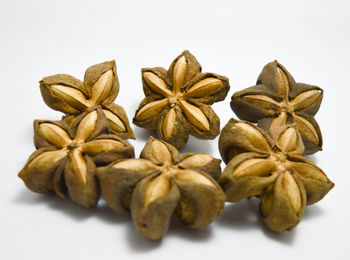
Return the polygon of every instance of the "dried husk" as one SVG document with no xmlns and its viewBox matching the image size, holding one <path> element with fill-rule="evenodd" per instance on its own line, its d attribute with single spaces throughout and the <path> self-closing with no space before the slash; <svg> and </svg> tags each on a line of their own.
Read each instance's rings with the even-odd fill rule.
<svg viewBox="0 0 350 260">
<path fill-rule="evenodd" d="M 235 178 L 232 174 L 239 164 L 249 159 L 256 158 L 267 158 L 267 156 L 255 153 L 243 153 L 235 157 L 228 163 L 221 176 L 219 180 L 219 183 L 226 195 L 227 201 L 232 202 L 237 202 L 243 199 L 248 198 L 254 196 L 258 196 L 265 190 L 267 186 L 272 184 L 275 180 L 276 176 L 269 174 L 273 172 L 269 168 L 270 172 L 265 171 L 263 176 L 256 176 L 252 175 L 244 176 L 239 178 Z"/>
<path fill-rule="evenodd" d="M 29 167 L 33 161 L 45 152 L 54 151 L 54 149 L 50 148 L 41 148 L 31 154 L 24 167 L 19 173 L 18 175 L 24 182 L 28 189 L 32 190 L 33 192 L 42 193 L 48 193 L 53 190 L 53 185 L 54 187 L 52 176 L 52 172 L 54 172 L 59 166 L 64 157 L 61 159 L 54 162 L 43 164 L 39 164 L 34 167 Z M 40 170 L 40 178 L 36 177 Z"/>
<path fill-rule="evenodd" d="M 322 150 L 323 140 L 321 132 L 318 124 L 312 116 L 305 114 L 297 112 L 295 115 L 302 118 L 303 121 L 305 122 L 304 124 L 297 119 L 297 117 L 291 118 L 290 116 L 287 120 L 287 123 L 290 124 L 294 123 L 298 126 L 298 130 L 302 138 L 305 148 L 303 153 L 304 155 L 313 154 L 317 152 Z M 259 121 L 258 125 L 263 129 L 269 132 L 273 131 L 273 126 L 274 120 L 278 120 L 278 118 L 264 118 Z M 305 124 L 309 125 L 311 130 L 309 130 L 304 126 Z"/>
<path fill-rule="evenodd" d="M 242 122 L 232 118 L 224 127 L 221 132 L 219 139 L 219 150 L 224 162 L 227 163 L 234 157 L 239 154 L 246 152 L 257 152 L 263 154 L 267 154 L 270 150 L 273 145 L 273 141 L 263 130 L 248 122 L 244 122 L 249 128 L 253 129 L 255 134 L 250 139 L 246 137 L 246 133 L 236 126 L 236 124 Z"/>
<path fill-rule="evenodd" d="M 159 67 L 142 69 L 142 73 L 143 89 L 146 97 L 142 101 L 137 110 L 133 119 L 133 123 L 141 127 L 151 130 L 156 130 L 159 137 L 178 148 L 182 147 L 187 142 L 189 134 L 201 139 L 213 139 L 220 133 L 220 121 L 218 117 L 209 105 L 222 100 L 225 98 L 229 89 L 229 83 L 227 78 L 213 73 L 202 73 L 200 65 L 193 55 L 187 51 L 183 51 L 171 64 L 168 71 Z"/>
<path fill-rule="evenodd" d="M 118 213 L 125 214 L 131 213 L 135 227 L 141 234 L 151 239 L 159 239 L 164 235 L 168 228 L 171 216 L 176 212 L 184 223 L 193 228 L 204 228 L 217 218 L 222 211 L 225 200 L 225 196 L 220 187 L 214 179 L 219 177 L 221 172 L 220 161 L 206 154 L 197 154 L 191 153 L 180 155 L 175 147 L 163 141 L 150 137 L 142 152 L 139 159 L 130 159 L 118 161 L 97 170 L 103 196 L 109 206 Z"/>
<path fill-rule="evenodd" d="M 307 205 L 311 205 L 319 201 L 334 187 L 334 183 L 328 179 L 327 175 L 318 167 L 311 161 L 301 156 L 297 155 L 291 155 L 288 159 L 292 162 L 290 168 L 293 168 L 298 175 L 298 177 L 302 182 L 305 188 L 307 197 Z"/>
<path fill-rule="evenodd" d="M 63 119 L 69 126 L 77 115 L 89 112 L 96 108 L 102 108 L 108 120 L 111 133 L 118 135 L 124 138 L 135 138 L 129 124 L 126 114 L 123 108 L 113 103 L 119 91 L 119 84 L 116 69 L 116 65 L 114 61 L 109 61 L 91 66 L 85 71 L 84 82 L 66 74 L 59 74 L 43 78 L 40 82 L 40 89 L 45 103 L 51 108 L 65 113 Z"/>
<path fill-rule="evenodd" d="M 199 229 L 205 228 L 219 216 L 220 216 L 222 211 L 224 207 L 225 196 L 220 187 L 215 181 L 212 182 L 213 186 L 211 187 L 207 185 L 199 185 L 195 183 L 192 183 L 179 180 L 175 180 L 181 194 L 181 199 L 177 206 L 176 210 L 176 214 L 180 217 L 181 221 L 187 225 L 192 228 Z M 201 173 L 205 176 L 207 174 Z M 206 177 L 210 180 L 209 176 Z"/>
<path fill-rule="evenodd" d="M 168 79 L 167 75 L 167 71 L 165 68 L 159 67 L 155 67 L 153 68 L 142 68 L 141 71 L 143 87 L 143 91 L 146 97 L 147 97 L 151 96 L 156 98 L 157 99 L 162 99 L 164 96 L 164 91 L 172 91 L 166 87 L 171 85 L 171 80 Z M 155 75 L 161 80 L 164 82 L 165 88 L 160 92 L 158 88 L 153 87 L 153 84 L 149 84 L 145 76 L 148 72 Z"/>
<path fill-rule="evenodd" d="M 64 178 L 68 193 L 70 198 L 76 203 L 88 208 L 96 205 L 98 201 L 100 196 L 100 192 L 99 187 L 95 173 L 95 165 L 91 159 L 87 156 L 83 156 L 87 164 L 87 174 L 85 183 L 81 182 L 75 175 L 70 168 L 68 162 L 65 166 L 65 171 Z"/>
<path fill-rule="evenodd" d="M 206 140 L 211 140 L 215 138 L 219 135 L 220 131 L 220 120 L 212 108 L 208 105 L 207 105 L 199 103 L 196 104 L 204 114 L 206 117 L 209 123 L 210 127 L 208 131 L 205 131 L 199 128 L 192 124 L 190 124 L 190 131 L 191 135 L 192 135 L 199 139 Z"/>
<path fill-rule="evenodd" d="M 169 163 L 175 163 L 180 154 L 178 150 L 175 147 L 168 143 L 164 141 L 155 139 L 153 136 L 150 136 L 148 140 L 140 154 L 140 158 L 147 159 L 151 161 L 155 164 L 163 164 L 167 161 Z"/>
<path fill-rule="evenodd" d="M 180 199 L 180 193 L 179 188 L 175 185 L 173 180 L 170 181 L 170 188 L 168 192 L 164 195 L 153 201 L 147 205 L 145 201 L 145 193 L 147 186 L 157 175 L 153 176 L 150 176 L 142 180 L 136 187 L 134 191 L 132 196 L 131 207 L 131 214 L 133 221 L 135 227 L 140 234 L 154 240 L 160 239 L 167 231 L 169 227 L 171 217 Z"/>
<path fill-rule="evenodd" d="M 119 91 L 119 83 L 117 74 L 115 61 L 114 60 L 112 61 L 108 61 L 91 66 L 86 70 L 84 77 L 84 86 L 88 93 L 91 95 L 93 91 L 93 88 L 95 84 L 106 71 L 112 70 L 113 74 L 112 86 L 111 87 L 109 92 L 105 94 L 105 98 L 102 98 L 102 102 L 106 104 L 109 104 L 113 102 L 117 96 Z"/>
<path fill-rule="evenodd" d="M 143 165 L 141 159 L 135 159 L 135 163 L 143 168 L 140 169 L 124 168 L 120 168 L 117 170 L 113 167 L 114 163 L 108 166 L 104 167 L 99 167 L 97 170 L 102 192 L 102 196 L 107 203 L 115 212 L 119 214 L 128 215 L 130 211 L 131 198 L 133 191 L 138 183 L 143 179 L 150 175 L 155 173 L 159 173 L 158 169 L 154 167 L 152 163 L 147 163 L 146 159 Z"/>
<path fill-rule="evenodd" d="M 58 97 L 53 92 L 51 86 L 54 85 L 58 85 L 67 86 L 71 88 L 75 89 L 83 94 L 84 96 L 88 95 L 81 81 L 67 74 L 57 74 L 49 77 L 45 77 L 39 82 L 40 86 L 41 94 L 45 103 L 51 108 L 55 110 L 60 111 L 67 114 L 79 114 L 80 110 L 76 106 L 72 106 L 69 102 L 69 100 L 64 100 Z"/>
<path fill-rule="evenodd" d="M 165 135 L 164 131 L 164 127 L 170 127 L 170 125 L 166 122 L 165 121 L 167 114 L 168 113 L 170 109 L 164 109 L 160 115 L 160 117 L 157 126 L 158 131 L 157 132 L 159 136 L 162 140 L 165 140 L 170 143 L 176 147 L 180 147 L 184 146 L 187 142 L 189 137 L 189 133 L 191 129 L 191 127 L 184 116 L 181 109 L 177 107 L 174 108 L 176 119 L 173 125 L 171 134 L 167 136 Z"/>
<path fill-rule="evenodd" d="M 102 106 L 102 108 L 107 118 L 109 125 L 110 132 L 119 136 L 123 138 L 130 139 L 135 139 L 133 133 L 132 129 L 131 129 L 127 115 L 124 109 L 120 106 L 114 103 L 109 103 L 105 102 Z M 110 114 L 111 118 L 108 118 Z"/>
<path fill-rule="evenodd" d="M 186 154 L 182 154 L 178 160 L 178 163 L 179 167 L 187 169 L 195 169 L 195 170 L 203 172 L 210 175 L 210 176 L 216 180 L 220 177 L 221 173 L 221 169 L 220 165 L 222 160 L 214 158 L 207 154 L 203 153 L 199 154 L 200 153 L 184 153 Z"/>
<path fill-rule="evenodd" d="M 261 214 L 265 223 L 269 229 L 279 232 L 292 229 L 301 221 L 305 207 L 322 199 L 334 185 L 327 177 L 325 173 L 310 161 L 301 156 L 304 150 L 302 139 L 295 124 L 274 126 L 269 135 L 262 129 L 248 122 L 231 119 L 222 131 L 219 141 L 219 147 L 222 158 L 228 163 L 223 173 L 219 178 L 219 182 L 229 202 L 235 202 L 254 196 L 261 198 Z"/>
<path fill-rule="evenodd" d="M 323 89 L 319 88 L 319 87 L 302 83 L 296 83 L 296 87 L 295 90 L 299 91 L 297 92 L 291 91 L 290 90 L 290 95 L 292 99 L 293 99 L 300 94 L 303 93 L 310 91 L 315 91 L 316 89 L 319 93 L 319 95 L 316 100 L 314 100 L 312 104 L 302 109 L 299 109 L 295 111 L 297 112 L 301 112 L 311 116 L 314 116 L 318 111 L 322 102 L 323 96 Z"/>
<path fill-rule="evenodd" d="M 245 120 L 252 122 L 258 122 L 260 119 L 268 117 L 274 117 L 278 115 L 279 107 L 276 103 L 271 101 L 270 99 L 275 100 L 278 102 L 282 101 L 282 96 L 274 92 L 265 85 L 256 85 L 240 91 L 234 93 L 234 94 L 231 98 L 231 102 L 230 104 L 232 109 L 235 113 L 240 119 Z M 251 96 L 260 95 L 263 93 L 268 98 L 264 100 L 259 100 L 247 97 L 247 96 Z M 244 99 L 241 97 L 245 97 Z"/>
<path fill-rule="evenodd" d="M 63 198 L 69 195 L 73 201 L 85 207 L 91 207 L 97 204 L 100 194 L 99 186 L 96 176 L 96 166 L 106 165 L 116 160 L 134 157 L 134 151 L 132 146 L 123 139 L 115 135 L 105 134 L 108 130 L 107 121 L 102 110 L 98 109 L 86 114 L 79 115 L 72 123 L 73 128 L 71 128 L 63 121 L 54 121 L 36 120 L 34 123 L 34 142 L 37 149 L 29 158 L 24 168 L 20 171 L 19 176 L 24 182 L 28 188 L 35 192 L 44 193 L 55 191 L 59 196 Z"/>
<path fill-rule="evenodd" d="M 279 62 L 275 61 L 266 65 L 257 80 L 257 85 L 235 93 L 232 97 L 231 104 L 232 109 L 240 119 L 247 120 L 253 122 L 259 122 L 259 126 L 268 131 L 272 129 L 274 125 L 296 123 L 303 140 L 305 148 L 303 154 L 312 154 L 323 149 L 322 135 L 319 127 L 314 117 L 319 109 L 323 95 L 323 90 L 319 87 L 296 82 L 287 70 Z M 279 118 L 282 113 L 286 113 L 286 120 L 282 122 Z"/>
<path fill-rule="evenodd" d="M 283 186 L 282 179 L 283 181 L 283 173 L 277 177 L 277 178 L 273 186 L 265 193 L 260 197 L 261 201 L 260 208 L 261 215 L 263 216 L 263 220 L 266 225 L 270 230 L 280 232 L 293 229 L 301 220 L 304 213 L 305 208 L 306 204 L 306 197 L 305 190 L 302 183 L 296 175 L 292 177 L 296 183 L 298 188 L 297 192 L 300 197 L 300 205 L 296 210 L 294 206 L 288 193 Z"/>
<path fill-rule="evenodd" d="M 221 101 L 225 99 L 229 90 L 230 89 L 225 86 L 228 84 L 228 80 L 226 77 L 213 73 L 199 73 L 201 74 L 197 74 L 189 84 L 189 86 L 193 86 L 197 83 L 209 78 L 212 79 L 216 79 L 220 81 L 220 84 L 216 88 L 211 90 L 207 89 L 203 90 L 202 94 L 197 92 L 198 94 L 194 96 L 192 93 L 192 95 L 188 94 L 189 90 L 191 89 L 190 87 L 186 89 L 187 96 L 189 96 L 188 100 L 191 102 L 196 103 L 200 103 L 210 105 L 216 102 L 217 102 Z"/>
</svg>

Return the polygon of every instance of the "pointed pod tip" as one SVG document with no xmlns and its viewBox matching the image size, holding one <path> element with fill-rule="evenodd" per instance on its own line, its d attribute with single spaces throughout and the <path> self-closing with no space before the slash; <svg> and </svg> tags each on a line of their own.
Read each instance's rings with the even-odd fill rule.
<svg viewBox="0 0 350 260">
<path fill-rule="evenodd" d="M 228 123 L 236 123 L 239 121 L 234 118 L 230 118 Z"/>
<path fill-rule="evenodd" d="M 17 176 L 24 181 L 24 174 L 22 169 L 18 174 Z"/>
<path fill-rule="evenodd" d="M 148 139 L 148 142 L 156 140 L 158 140 L 152 136 L 151 135 Z"/>
<path fill-rule="evenodd" d="M 279 63 L 277 59 L 272 60 L 274 61 L 269 62 L 264 66 L 267 67 L 272 67 L 270 66 L 275 67 L 279 66 L 280 63 Z"/>
<path fill-rule="evenodd" d="M 112 67 L 116 68 L 116 61 L 114 59 L 109 62 L 112 64 Z"/>
</svg>

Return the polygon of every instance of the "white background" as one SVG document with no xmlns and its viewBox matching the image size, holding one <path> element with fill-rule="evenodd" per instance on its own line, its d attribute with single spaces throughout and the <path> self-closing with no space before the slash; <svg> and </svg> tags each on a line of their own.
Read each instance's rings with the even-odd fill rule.
<svg viewBox="0 0 350 260">
<path fill-rule="evenodd" d="M 8 1 L 0 0 L 0 66 L 1 156 L 0 187 L 1 199 L 0 230 L 0 259 L 140 259 L 221 259 L 349 259 L 350 183 L 349 158 L 349 126 L 350 84 L 348 79 L 350 72 L 350 2 L 345 0 L 319 1 L 271 1 L 189 1 L 45 1 Z M 59 73 L 67 73 L 81 79 L 87 66 L 115 58 L 121 86 L 116 102 L 124 107 L 130 120 L 142 98 L 140 68 L 145 67 L 162 66 L 167 68 L 175 57 L 187 48 L 197 57 L 204 71 L 225 75 L 230 79 L 231 89 L 225 101 L 212 106 L 221 119 L 221 127 L 234 115 L 229 106 L 230 97 L 236 91 L 254 85 L 257 77 L 265 64 L 277 58 L 286 67 L 297 81 L 320 86 L 325 90 L 323 103 L 316 117 L 324 135 L 324 150 L 311 157 L 337 185 L 321 202 L 307 208 L 302 222 L 292 231 L 279 234 L 267 231 L 258 216 L 258 200 L 244 201 L 237 204 L 227 204 L 222 216 L 207 229 L 200 231 L 190 230 L 174 219 L 166 236 L 160 241 L 154 242 L 138 235 L 129 218 L 116 215 L 101 202 L 97 209 L 86 209 L 52 195 L 38 195 L 27 190 L 17 175 L 34 149 L 32 123 L 34 119 L 60 119 L 62 113 L 48 109 L 42 100 L 37 82 L 43 77 Z M 203 141 L 191 138 L 182 152 L 207 152 L 218 158 L 217 140 Z M 150 132 L 132 125 L 137 141 L 131 141 L 138 156 Z"/>
</svg>

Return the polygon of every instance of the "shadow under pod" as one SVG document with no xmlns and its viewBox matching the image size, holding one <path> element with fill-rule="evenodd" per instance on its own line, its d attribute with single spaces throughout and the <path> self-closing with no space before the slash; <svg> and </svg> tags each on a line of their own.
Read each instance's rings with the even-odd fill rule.
<svg viewBox="0 0 350 260">
<path fill-rule="evenodd" d="M 258 209 L 259 205 L 258 201 L 253 198 L 249 199 L 243 200 L 237 203 L 226 203 L 225 207 L 221 216 L 218 218 L 217 223 L 228 228 L 239 230 L 243 230 L 260 228 L 261 225 L 258 214 L 259 213 Z"/>
<path fill-rule="evenodd" d="M 297 232 L 294 228 L 292 231 L 276 232 L 269 230 L 264 224 L 259 214 L 259 200 L 256 198 L 251 198 L 249 199 L 243 200 L 237 203 L 227 204 L 222 214 L 217 221 L 218 224 L 234 230 L 243 230 L 260 229 L 266 237 L 277 242 L 282 243 L 287 245 L 291 245 L 294 243 Z"/>
<path fill-rule="evenodd" d="M 111 224 L 115 223 L 119 223 L 128 221 L 128 216 L 119 215 L 114 212 L 107 206 L 103 200 L 101 200 L 96 207 L 90 208 L 85 208 L 77 204 L 70 200 L 70 198 L 63 199 L 59 197 L 54 193 L 48 194 L 40 194 L 34 193 L 27 189 L 24 189 L 14 198 L 13 202 L 22 204 L 31 205 L 45 204 L 50 209 L 58 211 L 62 214 L 64 214 L 79 222 L 83 221 L 91 217 L 97 217 Z"/>
<path fill-rule="evenodd" d="M 277 232 L 269 230 L 266 226 L 263 226 L 262 229 L 264 233 L 265 236 L 270 239 L 283 244 L 291 246 L 293 245 L 297 235 L 297 231 L 298 230 L 294 229 L 290 231 Z"/>
<path fill-rule="evenodd" d="M 174 215 L 171 220 L 171 223 L 168 231 L 167 234 L 170 238 L 172 236 L 176 237 L 180 237 L 187 240 L 194 242 L 204 242 L 209 240 L 213 237 L 212 234 L 212 228 L 213 227 L 209 226 L 203 229 L 194 229 L 189 227 L 182 223 L 178 216 Z"/>
<path fill-rule="evenodd" d="M 125 216 L 117 214 L 107 206 L 103 199 L 98 203 L 97 207 L 88 209 L 72 202 L 69 198 L 63 199 L 54 194 L 40 194 L 34 193 L 26 189 L 22 189 L 12 201 L 15 203 L 30 205 L 44 204 L 51 209 L 58 211 L 80 222 L 92 217 L 96 217 L 110 224 L 118 224 L 123 223 L 126 227 L 126 237 L 131 250 L 141 253 L 158 248 L 162 244 L 162 240 L 174 237 L 180 237 L 183 239 L 199 243 L 208 241 L 212 239 L 212 227 L 210 226 L 202 230 L 191 229 L 182 223 L 177 216 L 173 215 L 168 231 L 162 239 L 154 241 L 140 235 L 134 227 L 130 216 Z M 227 203 L 222 215 L 217 219 L 216 223 L 232 230 L 243 230 L 260 229 L 266 237 L 277 242 L 288 245 L 292 245 L 297 235 L 297 231 L 298 227 L 290 231 L 276 232 L 269 230 L 263 223 L 259 213 L 259 200 L 256 198 L 252 198 L 243 200 L 238 203 Z M 323 210 L 317 205 L 307 206 L 303 218 L 305 220 L 324 214 Z"/>
<path fill-rule="evenodd" d="M 210 226 L 204 229 L 200 230 L 192 229 L 183 224 L 175 214 L 171 220 L 168 231 L 166 233 L 161 239 L 154 241 L 148 238 L 141 236 L 136 230 L 133 225 L 128 225 L 127 238 L 129 242 L 128 244 L 133 252 L 141 253 L 145 252 L 150 251 L 159 247 L 163 242 L 163 241 L 172 237 L 180 237 L 183 239 L 193 242 L 197 242 L 199 243 L 209 241 L 212 237 L 212 230 Z"/>
<path fill-rule="evenodd" d="M 323 215 L 324 214 L 324 210 L 318 205 L 310 205 L 305 208 L 305 213 L 304 211 L 303 219 L 306 220 Z"/>
<path fill-rule="evenodd" d="M 126 236 L 127 242 L 128 240 L 128 245 L 131 251 L 135 253 L 143 253 L 154 250 L 155 249 L 161 246 L 162 240 L 163 239 L 157 240 L 155 241 L 142 236 L 138 233 L 130 218 L 130 220 L 127 226 Z"/>
<path fill-rule="evenodd" d="M 130 216 L 125 216 L 117 214 L 111 209 L 107 205 L 104 200 L 100 200 L 98 204 L 95 208 L 85 208 L 75 203 L 68 198 L 67 199 L 63 199 L 54 194 L 39 194 L 23 188 L 15 197 L 13 200 L 14 203 L 23 204 L 32 206 L 45 204 L 44 205 L 51 209 L 59 212 L 70 217 L 78 222 L 84 221 L 92 217 L 96 218 L 96 217 L 112 225 L 117 224 L 121 224 L 125 225 L 126 233 L 126 237 L 130 249 L 134 252 L 140 253 L 150 251 L 157 248 L 162 244 L 162 240 L 172 237 L 180 237 L 183 239 L 190 240 L 194 242 L 203 242 L 209 240 L 211 237 L 212 232 L 210 227 L 202 230 L 194 230 L 181 223 L 177 216 L 173 216 L 168 231 L 161 240 L 154 241 L 140 235 L 134 227 Z"/>
</svg>

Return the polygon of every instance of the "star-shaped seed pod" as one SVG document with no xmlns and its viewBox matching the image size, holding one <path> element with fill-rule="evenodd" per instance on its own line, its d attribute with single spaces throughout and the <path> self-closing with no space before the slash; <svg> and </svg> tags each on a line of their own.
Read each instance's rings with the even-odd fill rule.
<svg viewBox="0 0 350 260">
<path fill-rule="evenodd" d="M 193 55 L 189 51 L 185 51 L 172 62 L 168 71 L 159 67 L 142 69 L 142 73 L 143 89 L 146 97 L 141 103 L 135 114 L 133 123 L 141 127 L 151 130 L 156 130 L 159 137 L 178 148 L 182 147 L 187 141 L 190 134 L 200 139 L 213 139 L 220 133 L 220 120 L 210 106 L 212 103 L 223 100 L 226 96 L 229 89 L 229 83 L 227 78 L 213 73 L 201 73 L 201 66 Z"/>
<path fill-rule="evenodd" d="M 102 111 L 98 109 L 76 118 L 72 124 L 72 129 L 63 121 L 48 121 L 38 120 L 34 121 L 34 142 L 37 149 L 29 158 L 24 168 L 20 171 L 19 176 L 30 190 L 40 193 L 46 193 L 54 191 L 61 197 L 65 198 L 68 193 L 72 200 L 81 205 L 87 207 L 95 206 L 100 196 L 100 192 L 95 171 L 97 166 L 104 166 L 116 160 L 134 157 L 134 151 L 132 146 L 122 138 L 112 134 L 108 134 L 108 123 Z"/>
<path fill-rule="evenodd" d="M 51 108 L 62 112 L 66 114 L 64 120 L 69 124 L 79 115 L 93 110 L 96 108 L 101 108 L 108 121 L 110 132 L 125 138 L 130 138 L 134 139 L 134 135 L 130 127 L 128 119 L 124 110 L 121 106 L 113 103 L 119 91 L 119 84 L 116 69 L 115 61 L 107 61 L 90 67 L 86 70 L 83 82 L 67 74 L 59 74 L 43 78 L 40 82 L 40 87 L 42 96 L 46 104 Z"/>
<path fill-rule="evenodd" d="M 270 136 L 262 129 L 248 122 L 231 119 L 223 129 L 219 141 L 219 148 L 223 160 L 228 163 L 219 180 L 229 202 L 237 202 L 242 199 L 256 196 L 260 198 L 260 211 L 264 221 L 268 228 L 274 231 L 282 231 L 291 229 L 297 225 L 302 218 L 306 205 L 314 204 L 323 198 L 334 185 L 327 177 L 325 173 L 312 162 L 302 156 L 304 145 L 295 125 L 281 126 L 273 132 Z"/>
<path fill-rule="evenodd" d="M 173 146 L 165 142 L 150 137 L 142 152 L 139 159 L 128 159 L 119 161 L 98 169 L 98 174 L 104 199 L 111 208 L 118 213 L 127 214 L 131 213 L 134 224 L 139 233 L 151 239 L 159 239 L 165 234 L 169 226 L 170 220 L 174 212 L 179 216 L 183 223 L 192 228 L 200 229 L 206 227 L 221 214 L 225 201 L 224 194 L 214 178 L 218 178 L 221 173 L 220 160 L 203 153 L 196 154 L 188 153 L 180 156 L 178 150 Z"/>
<path fill-rule="evenodd" d="M 294 123 L 296 124 L 304 143 L 304 154 L 312 154 L 322 149 L 322 137 L 320 129 L 314 117 L 319 109 L 323 95 L 323 90 L 319 87 L 296 82 L 289 72 L 279 62 L 276 61 L 266 64 L 257 80 L 257 85 L 237 92 L 232 96 L 231 107 L 240 119 L 246 120 L 252 122 L 258 122 L 260 119 L 259 125 L 266 130 L 272 129 L 280 125 Z"/>
</svg>

